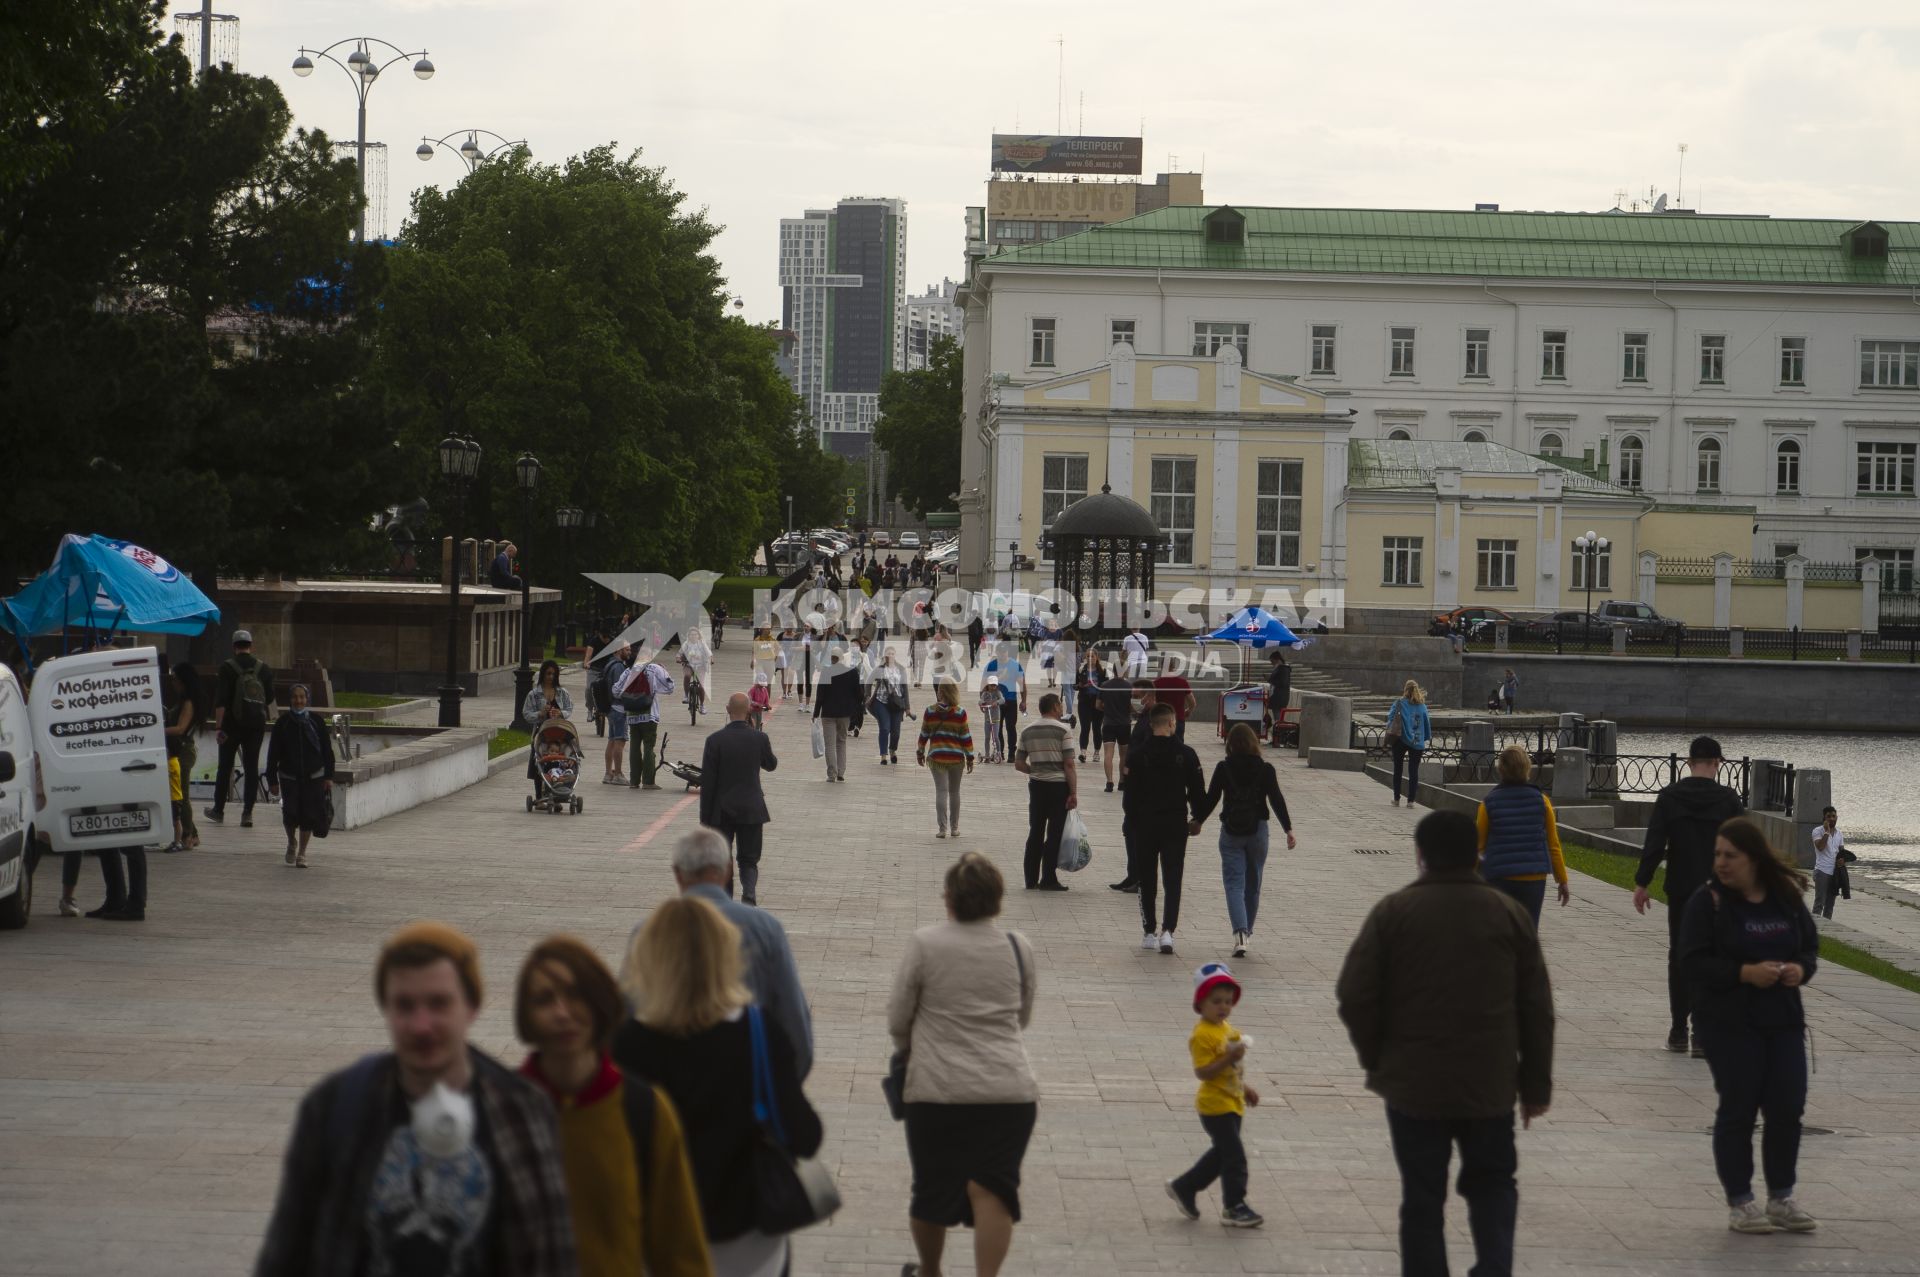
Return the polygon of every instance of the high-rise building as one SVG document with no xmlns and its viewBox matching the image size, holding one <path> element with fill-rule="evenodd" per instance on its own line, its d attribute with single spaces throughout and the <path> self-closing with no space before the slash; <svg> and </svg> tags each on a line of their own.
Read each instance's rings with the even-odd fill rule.
<svg viewBox="0 0 1920 1277">
<path fill-rule="evenodd" d="M 925 293 L 906 299 L 907 316 L 905 366 L 909 371 L 928 368 L 932 346 L 940 337 L 949 337 L 959 342 L 963 334 L 963 315 L 956 303 L 958 282 L 945 277 L 940 285 L 929 287 Z"/>
<path fill-rule="evenodd" d="M 905 367 L 907 312 L 905 292 L 906 234 L 905 200 L 857 197 L 840 201 L 833 209 L 809 210 L 801 217 L 780 221 L 780 280 L 783 290 L 783 328 L 791 333 L 792 379 L 825 448 L 848 457 L 865 457 L 877 417 L 880 384 L 886 373 Z"/>
</svg>

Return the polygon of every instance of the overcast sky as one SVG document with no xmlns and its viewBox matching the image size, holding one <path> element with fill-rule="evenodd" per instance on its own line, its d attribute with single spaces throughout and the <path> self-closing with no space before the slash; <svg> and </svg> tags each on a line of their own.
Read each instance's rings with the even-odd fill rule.
<svg viewBox="0 0 1920 1277">
<path fill-rule="evenodd" d="M 1147 0 L 925 3 L 921 0 L 745 0 L 670 5 L 649 0 L 216 0 L 240 18 L 240 68 L 280 81 L 301 124 L 352 140 L 355 100 L 346 76 L 325 64 L 303 81 L 287 69 L 298 48 L 366 34 L 430 52 L 439 74 L 423 84 L 396 66 L 370 93 L 369 138 L 391 146 L 388 232 L 399 232 L 416 186 L 457 182 L 463 166 L 444 151 L 429 165 L 413 158 L 420 138 L 476 126 L 529 142 L 537 159 L 555 162 L 599 142 L 640 149 L 723 228 L 716 250 L 750 320 L 778 318 L 777 220 L 852 195 L 897 196 L 909 202 L 909 291 L 962 272 L 964 207 L 983 202 L 992 131 L 1144 134 L 1147 168 L 1203 168 L 1209 202 L 1320 206 L 1590 210 L 1679 185 L 1676 143 L 1688 142 L 1683 199 L 1707 212 L 1920 219 L 1920 151 L 1912 116 L 1920 97 L 1920 5 L 1844 5 L 1831 0 L 1481 0 L 1477 3 L 1257 0 L 1222 6 Z M 1064 35 L 1064 121 L 1056 111 Z"/>
</svg>

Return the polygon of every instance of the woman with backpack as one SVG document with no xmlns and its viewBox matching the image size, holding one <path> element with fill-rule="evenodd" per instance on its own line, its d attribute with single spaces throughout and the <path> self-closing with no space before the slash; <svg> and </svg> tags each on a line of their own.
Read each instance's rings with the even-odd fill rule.
<svg viewBox="0 0 1920 1277">
<path fill-rule="evenodd" d="M 1480 803 L 1476 818 L 1479 834 L 1481 876 L 1491 885 L 1514 898 L 1527 909 L 1537 929 L 1549 871 L 1557 883 L 1557 897 L 1562 908 L 1570 902 L 1570 889 L 1553 807 L 1548 796 L 1530 782 L 1532 761 L 1523 745 L 1509 745 L 1496 758 L 1497 784 Z"/>
<path fill-rule="evenodd" d="M 1408 679 L 1404 685 L 1402 696 L 1395 700 L 1389 710 L 1385 738 L 1391 752 L 1393 764 L 1393 806 L 1400 806 L 1403 761 L 1410 756 L 1411 764 L 1407 771 L 1406 803 L 1409 808 L 1417 804 L 1420 760 L 1431 741 L 1432 734 L 1425 693 L 1416 680 Z"/>
<path fill-rule="evenodd" d="M 626 1018 L 626 1006 L 614 976 L 589 947 L 571 936 L 555 935 L 539 943 L 523 962 L 516 986 L 513 1018 L 517 1036 L 533 1049 L 518 1071 L 553 1100 L 582 1277 L 630 1277 L 643 1271 L 659 1277 L 709 1277 L 713 1273 L 680 1121 L 672 1103 L 658 1088 L 623 1073 L 613 1062 L 607 1045 Z"/>
<path fill-rule="evenodd" d="M 620 980 L 635 1014 L 616 1031 L 611 1055 L 624 1070 L 648 1079 L 667 1093 L 683 1122 L 699 1204 L 717 1277 L 758 1277 L 790 1270 L 787 1233 L 765 1230 L 755 1170 L 763 1143 L 779 1132 L 786 1152 L 797 1159 L 815 1156 L 824 1137 L 820 1119 L 802 1091 L 794 1049 L 785 1031 L 765 1018 L 744 984 L 740 932 L 708 900 L 682 895 L 659 904 L 630 941 Z M 765 1123 L 754 1118 L 757 1092 L 770 1113 Z M 757 1088 L 756 1075 L 769 1081 Z"/>
<path fill-rule="evenodd" d="M 1804 898 L 1810 878 L 1772 849 L 1758 825 L 1742 816 L 1721 823 L 1714 845 L 1713 878 L 1684 901 L 1670 901 L 1669 908 L 1683 908 L 1679 949 L 1692 1000 L 1695 1041 L 1703 1046 L 1719 1099 L 1712 1139 L 1715 1168 L 1728 1202 L 1730 1230 L 1744 1233 L 1809 1232 L 1818 1224 L 1793 1198 L 1808 1079 L 1802 989 L 1818 969 L 1819 935 Z M 1752 1192 L 1753 1133 L 1763 1116 L 1762 1159 L 1768 1199 L 1763 1209 Z"/>
<path fill-rule="evenodd" d="M 1227 735 L 1227 757 L 1215 766 L 1204 802 L 1189 829 L 1194 836 L 1213 809 L 1220 807 L 1221 825 L 1218 841 L 1229 918 L 1234 933 L 1233 956 L 1244 957 L 1257 920 L 1264 869 L 1269 847 L 1269 810 L 1285 832 L 1289 851 L 1298 845 L 1274 767 L 1263 758 L 1257 731 L 1248 723 L 1237 723 Z"/>
<path fill-rule="evenodd" d="M 283 825 L 287 834 L 286 866 L 306 868 L 309 838 L 317 831 L 324 837 L 332 819 L 329 797 L 335 777 L 335 759 L 329 734 L 308 709 L 308 688 L 303 684 L 293 684 L 290 690 L 290 712 L 275 722 L 268 747 L 266 769 L 271 794 L 281 802 Z"/>
</svg>

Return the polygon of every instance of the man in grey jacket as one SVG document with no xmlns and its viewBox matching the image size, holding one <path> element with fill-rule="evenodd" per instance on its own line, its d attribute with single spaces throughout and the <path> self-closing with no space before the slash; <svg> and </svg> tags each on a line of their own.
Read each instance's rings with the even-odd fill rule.
<svg viewBox="0 0 1920 1277">
<path fill-rule="evenodd" d="M 700 898 L 714 905 L 740 931 L 745 983 L 768 1019 L 786 1032 L 794 1050 L 797 1072 L 802 1081 L 810 1071 L 813 1055 L 810 1013 L 784 928 L 772 914 L 732 899 L 727 890 L 733 864 L 724 839 L 712 828 L 698 828 L 680 840 L 671 858 L 674 877 L 683 894 Z"/>
</svg>

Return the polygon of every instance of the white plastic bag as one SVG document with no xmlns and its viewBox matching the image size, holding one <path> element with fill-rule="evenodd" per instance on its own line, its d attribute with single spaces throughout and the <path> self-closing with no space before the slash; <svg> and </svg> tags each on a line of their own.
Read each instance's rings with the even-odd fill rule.
<svg viewBox="0 0 1920 1277">
<path fill-rule="evenodd" d="M 1086 867 L 1092 859 L 1092 850 L 1087 830 L 1078 810 L 1070 810 L 1066 815 L 1057 863 L 1058 869 L 1065 872 L 1076 872 Z"/>
<path fill-rule="evenodd" d="M 823 722 L 818 718 L 814 718 L 812 722 L 811 741 L 812 757 L 816 759 L 824 758 L 826 751 L 825 736 Z"/>
</svg>

